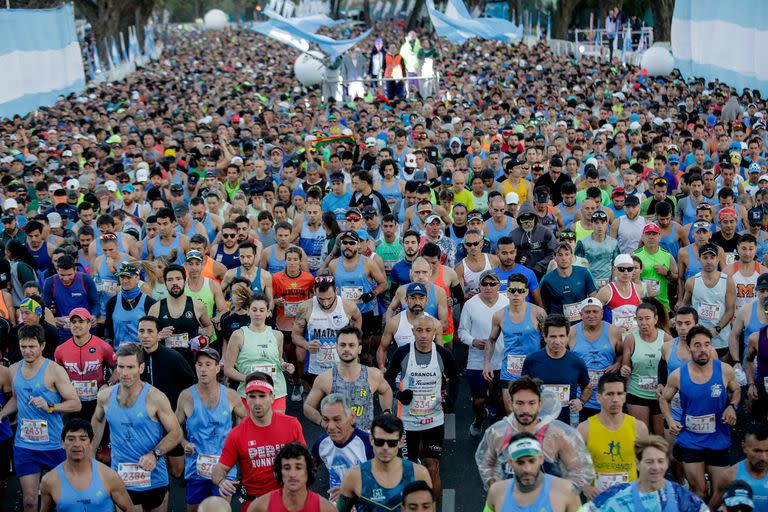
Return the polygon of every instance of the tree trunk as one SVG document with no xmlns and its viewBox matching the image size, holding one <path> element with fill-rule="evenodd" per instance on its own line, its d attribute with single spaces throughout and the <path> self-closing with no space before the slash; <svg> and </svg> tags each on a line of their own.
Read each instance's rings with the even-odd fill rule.
<svg viewBox="0 0 768 512">
<path fill-rule="evenodd" d="M 370 0 L 364 0 L 362 9 L 363 11 L 363 21 L 366 27 L 371 27 L 371 5 Z"/>
<path fill-rule="evenodd" d="M 410 14 L 406 26 L 406 32 L 408 31 L 415 30 L 418 26 L 425 3 L 424 0 L 416 0 L 415 5 L 413 10 Z"/>
<path fill-rule="evenodd" d="M 508 0 L 509 6 L 509 20 L 515 23 L 515 25 L 521 25 L 523 6 L 523 0 Z"/>
<path fill-rule="evenodd" d="M 579 1 L 580 0 L 558 0 L 557 4 L 557 8 L 554 14 L 554 18 L 552 24 L 552 35 L 553 39 L 568 40 L 568 32 L 572 19 L 574 10 Z"/>
<path fill-rule="evenodd" d="M 675 3 L 675 0 L 656 0 L 651 3 L 652 12 L 654 20 L 654 42 L 671 42 L 671 25 Z"/>
</svg>

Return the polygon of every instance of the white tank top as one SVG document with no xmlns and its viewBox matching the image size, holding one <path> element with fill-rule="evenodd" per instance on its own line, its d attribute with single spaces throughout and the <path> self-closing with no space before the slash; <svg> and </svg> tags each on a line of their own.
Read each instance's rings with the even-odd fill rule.
<svg viewBox="0 0 768 512">
<path fill-rule="evenodd" d="M 466 258 L 462 261 L 464 269 L 464 293 L 467 294 L 480 291 L 480 281 L 479 283 L 480 276 L 484 271 L 493 269 L 492 268 L 488 254 L 483 254 L 485 261 L 484 267 L 478 272 L 476 272 L 469 268 Z"/>
<path fill-rule="evenodd" d="M 698 273 L 694 278 L 694 283 L 692 295 L 692 306 L 698 311 L 700 324 L 708 328 L 712 328 L 717 325 L 724 314 L 726 308 L 725 299 L 727 284 L 727 275 L 724 273 L 720 273 L 720 277 L 713 288 L 706 287 L 702 274 Z M 729 324 L 721 330 L 719 334 L 713 338 L 712 343 L 714 348 L 719 349 L 727 347 L 731 328 Z"/>
<path fill-rule="evenodd" d="M 323 310 L 317 301 L 317 297 L 312 297 L 312 309 L 307 324 L 307 340 L 312 341 L 316 340 L 320 342 L 320 349 L 316 352 L 308 352 L 307 367 L 306 371 L 311 374 L 317 375 L 334 366 L 338 363 L 338 355 L 336 349 L 337 332 L 351 321 L 344 310 L 342 298 L 337 299 L 335 308 L 329 312 Z"/>
<path fill-rule="evenodd" d="M 399 411 L 399 415 L 404 425 L 406 431 L 417 431 L 430 429 L 444 424 L 444 415 L 441 400 L 442 374 L 436 348 L 433 344 L 429 363 L 424 366 L 419 366 L 416 361 L 416 348 L 413 344 L 409 351 L 407 368 L 404 377 L 400 383 L 401 389 L 410 389 L 413 393 L 413 398 L 409 406 L 402 406 Z"/>
<path fill-rule="evenodd" d="M 634 220 L 630 220 L 625 216 L 619 217 L 618 237 L 619 253 L 631 254 L 638 248 L 642 235 L 642 231 L 646 224 L 645 217 L 639 216 Z"/>
<path fill-rule="evenodd" d="M 753 262 L 754 268 L 751 277 L 744 277 L 739 270 L 739 263 L 738 261 L 734 263 L 735 273 L 731 276 L 734 282 L 736 291 L 735 304 L 735 311 L 737 311 L 745 304 L 751 304 L 754 302 L 756 295 L 755 287 L 759 276 L 759 267 L 757 262 Z"/>
<path fill-rule="evenodd" d="M 407 315 L 407 310 L 403 310 L 399 315 L 399 322 L 397 330 L 393 336 L 398 348 L 413 343 L 415 339 L 412 329 L 412 325 L 409 321 Z M 424 312 L 424 316 L 432 316 L 425 312 Z"/>
</svg>

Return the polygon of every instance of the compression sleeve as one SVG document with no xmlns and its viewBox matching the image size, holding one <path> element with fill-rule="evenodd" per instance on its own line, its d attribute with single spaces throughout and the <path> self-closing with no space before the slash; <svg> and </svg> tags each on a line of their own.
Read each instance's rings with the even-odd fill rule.
<svg viewBox="0 0 768 512">
<path fill-rule="evenodd" d="M 661 358 L 659 361 L 657 373 L 658 383 L 666 387 L 668 376 L 668 372 L 667 363 L 665 359 Z"/>
<path fill-rule="evenodd" d="M 338 498 L 337 505 L 337 512 L 351 512 L 354 507 L 356 500 L 353 498 L 348 497 L 342 494 L 340 494 Z"/>
</svg>

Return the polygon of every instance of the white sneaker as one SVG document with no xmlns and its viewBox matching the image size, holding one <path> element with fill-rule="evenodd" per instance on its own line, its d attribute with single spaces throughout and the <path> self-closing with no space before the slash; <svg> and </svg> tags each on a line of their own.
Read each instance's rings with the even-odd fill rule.
<svg viewBox="0 0 768 512">
<path fill-rule="evenodd" d="M 300 385 L 295 385 L 292 392 L 291 397 L 291 401 L 295 402 L 299 402 L 303 401 L 303 393 L 302 386 Z"/>
</svg>

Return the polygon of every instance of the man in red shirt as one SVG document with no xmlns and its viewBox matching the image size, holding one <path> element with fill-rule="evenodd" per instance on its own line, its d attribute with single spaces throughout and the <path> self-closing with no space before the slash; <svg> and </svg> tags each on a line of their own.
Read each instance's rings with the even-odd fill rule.
<svg viewBox="0 0 768 512">
<path fill-rule="evenodd" d="M 98 390 L 105 382 L 105 366 L 114 369 L 117 363 L 114 349 L 102 339 L 89 333 L 94 324 L 93 317 L 86 308 L 75 308 L 69 314 L 72 337 L 55 349 L 54 356 L 55 361 L 65 369 L 73 385 L 82 404 L 82 410 L 74 415 L 90 421 L 96 406 L 96 398 Z"/>
<path fill-rule="evenodd" d="M 232 429 L 226 439 L 218 464 L 213 468 L 211 481 L 218 486 L 221 496 L 231 496 L 237 491 L 235 483 L 226 479 L 226 475 L 233 466 L 238 463 L 241 473 L 245 499 L 241 510 L 247 510 L 251 502 L 261 496 L 279 488 L 273 469 L 274 460 L 281 447 L 290 442 L 297 442 L 306 445 L 301 426 L 297 418 L 273 412 L 272 407 L 274 400 L 274 384 L 270 375 L 262 372 L 253 372 L 247 375 L 245 388 L 247 405 L 250 413 L 248 418 Z"/>
</svg>

